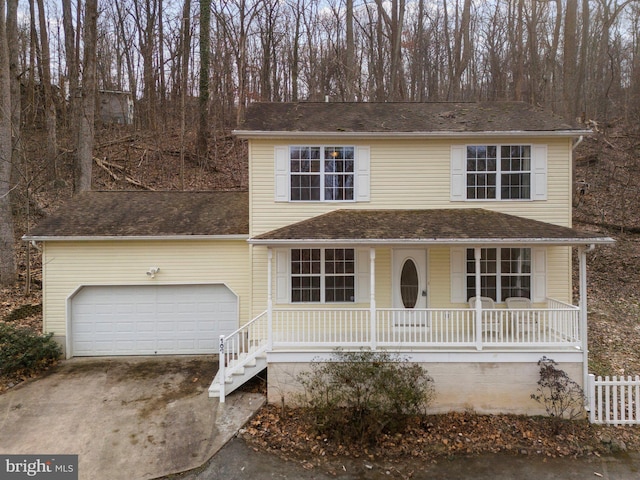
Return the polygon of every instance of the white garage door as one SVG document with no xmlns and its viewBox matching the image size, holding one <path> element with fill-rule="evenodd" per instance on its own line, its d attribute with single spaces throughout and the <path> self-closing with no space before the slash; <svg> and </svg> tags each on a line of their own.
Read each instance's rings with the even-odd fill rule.
<svg viewBox="0 0 640 480">
<path fill-rule="evenodd" d="M 237 328 L 237 298 L 225 285 L 163 285 L 159 286 L 85 286 L 72 298 L 71 311 L 71 340 L 73 356 L 128 355 L 181 354 L 210 354 L 216 352 L 219 334 L 229 334 Z"/>
</svg>

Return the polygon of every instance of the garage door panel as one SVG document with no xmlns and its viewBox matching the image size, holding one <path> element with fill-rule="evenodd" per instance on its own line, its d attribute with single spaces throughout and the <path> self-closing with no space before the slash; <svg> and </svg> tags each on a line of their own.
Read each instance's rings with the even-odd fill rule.
<svg viewBox="0 0 640 480">
<path fill-rule="evenodd" d="M 229 289 L 222 285 L 157 285 L 145 286 L 88 286 L 79 291 L 72 301 L 71 316 L 71 333 L 73 356 L 113 355 L 190 354 L 216 353 L 219 334 L 231 334 L 237 327 L 237 299 Z"/>
</svg>

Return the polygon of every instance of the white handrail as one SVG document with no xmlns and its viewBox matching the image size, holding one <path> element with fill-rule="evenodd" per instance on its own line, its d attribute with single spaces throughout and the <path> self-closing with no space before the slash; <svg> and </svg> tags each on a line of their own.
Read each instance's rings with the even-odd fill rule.
<svg viewBox="0 0 640 480">
<path fill-rule="evenodd" d="M 224 404 L 225 392 L 225 383 L 233 374 L 243 368 L 249 362 L 267 350 L 268 329 L 267 320 L 267 311 L 264 311 L 249 322 L 245 324 L 227 336 L 221 335 L 219 345 L 219 379 L 220 387 L 219 394 L 220 402 Z"/>
</svg>

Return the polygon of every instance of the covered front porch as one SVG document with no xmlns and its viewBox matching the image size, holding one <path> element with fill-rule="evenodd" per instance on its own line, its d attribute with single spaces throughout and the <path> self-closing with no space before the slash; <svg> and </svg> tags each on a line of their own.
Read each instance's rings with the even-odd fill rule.
<svg viewBox="0 0 640 480">
<path fill-rule="evenodd" d="M 254 237 L 249 242 L 265 254 L 266 309 L 232 335 L 220 340 L 222 378 L 229 377 L 260 356 L 291 362 L 309 362 L 310 355 L 323 355 L 337 349 L 383 349 L 406 354 L 414 358 L 464 359 L 468 363 L 477 354 L 479 362 L 494 361 L 485 355 L 494 352 L 497 358 L 528 362 L 550 353 L 564 354 L 583 365 L 585 379 L 587 374 L 587 289 L 586 263 L 587 251 L 597 243 L 610 243 L 610 238 L 587 235 L 565 227 L 480 209 L 396 211 L 339 210 Z M 311 291 L 315 284 L 306 281 L 305 266 L 300 267 L 302 252 L 308 264 L 329 265 L 353 277 L 340 292 L 325 290 L 324 266 L 320 267 L 317 292 Z M 547 294 L 560 291 L 571 297 L 570 250 L 577 246 L 579 265 L 579 300 L 577 305 Z M 506 250 L 510 270 L 502 279 L 488 266 L 487 251 Z M 344 256 L 349 249 L 353 255 L 339 264 L 333 256 L 338 251 Z M 564 272 L 551 282 L 562 287 L 546 288 L 556 271 Z M 559 260 L 562 265 L 560 269 L 549 268 L 547 263 Z M 330 295 L 344 295 L 337 301 L 325 301 Z M 494 265 L 506 260 L 498 255 Z M 487 301 L 471 302 L 473 296 Z M 331 249 L 331 263 L 325 257 Z M 429 278 L 424 270 L 433 269 Z"/>
</svg>

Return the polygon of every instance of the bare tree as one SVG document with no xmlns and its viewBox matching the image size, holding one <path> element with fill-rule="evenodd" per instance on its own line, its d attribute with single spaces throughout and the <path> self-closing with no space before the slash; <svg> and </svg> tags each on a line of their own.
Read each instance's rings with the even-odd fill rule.
<svg viewBox="0 0 640 480">
<path fill-rule="evenodd" d="M 349 101 L 355 100 L 356 74 L 355 50 L 354 27 L 354 9 L 353 0 L 346 0 L 346 41 L 345 64 L 346 99 Z"/>
<path fill-rule="evenodd" d="M 97 31 L 97 0 L 87 0 L 85 4 L 85 11 L 83 41 L 84 45 L 82 77 L 82 100 L 80 108 L 78 131 L 75 191 L 80 192 L 91 190 L 94 137 L 94 122 L 97 86 L 96 81 L 96 53 Z"/>
<path fill-rule="evenodd" d="M 143 64 L 143 97 L 141 101 L 143 116 L 142 114 L 143 124 L 151 130 L 155 130 L 157 126 L 156 110 L 157 97 L 156 72 L 154 68 L 154 57 L 156 48 L 158 7 L 157 0 L 146 0 L 142 1 L 134 1 L 134 19 L 136 23 L 140 53 Z"/>
<path fill-rule="evenodd" d="M 78 114 L 77 108 L 78 108 L 77 102 L 79 81 L 79 73 L 76 46 L 76 33 L 73 24 L 73 17 L 70 1 L 62 2 L 63 10 L 63 20 L 65 52 L 65 56 L 69 89 L 69 118 L 66 119 L 72 130 L 72 137 L 77 137 L 75 130 L 77 123 L 76 118 Z"/>
<path fill-rule="evenodd" d="M 44 0 L 37 0 L 39 25 L 40 29 L 40 48 L 41 54 L 40 58 L 42 90 L 43 92 L 45 125 L 47 136 L 46 155 L 45 162 L 47 162 L 48 170 L 50 178 L 57 178 L 57 156 L 58 152 L 57 141 L 57 117 L 53 93 L 51 75 L 51 60 L 48 35 L 47 32 L 47 17 L 44 6 Z"/>
<path fill-rule="evenodd" d="M 188 75 L 191 39 L 191 0 L 185 0 L 183 6 L 181 28 L 181 45 L 180 60 L 181 64 L 180 79 L 180 103 L 181 121 L 180 136 L 181 140 L 180 155 L 180 178 L 181 190 L 184 190 L 185 186 L 184 172 L 185 156 L 186 113 L 186 97 L 188 85 Z"/>
<path fill-rule="evenodd" d="M 10 70 L 9 49 L 7 35 L 5 1 L 1 0 L 0 5 L 0 285 L 9 285 L 14 283 L 16 279 L 16 265 L 13 222 L 10 198 L 11 194 L 12 152 L 11 126 L 12 122 L 11 107 L 10 84 L 9 74 Z"/>
<path fill-rule="evenodd" d="M 387 34 L 390 44 L 390 82 L 389 91 L 391 100 L 400 100 L 405 97 L 404 80 L 404 72 L 402 58 L 402 37 L 406 5 L 404 0 L 391 0 L 391 17 L 384 8 L 382 0 L 376 0 L 379 14 L 387 28 Z"/>
<path fill-rule="evenodd" d="M 564 35 L 563 44 L 564 42 L 563 65 L 563 95 L 565 116 L 570 120 L 575 119 L 575 103 L 574 99 L 577 57 L 577 50 L 576 33 L 577 23 L 577 0 L 567 0 L 566 5 Z"/>
<path fill-rule="evenodd" d="M 129 90 L 134 97 L 134 99 L 137 91 L 137 84 L 132 51 L 134 47 L 134 33 L 128 31 L 126 19 L 128 14 L 125 8 L 122 4 L 121 0 L 115 0 L 115 7 L 117 19 L 117 28 L 120 37 L 124 45 L 123 51 L 127 71 L 127 75 L 129 86 Z"/>
<path fill-rule="evenodd" d="M 198 124 L 197 147 L 198 154 L 201 159 L 206 159 L 208 152 L 209 120 L 209 96 L 210 74 L 210 58 L 211 36 L 210 32 L 211 16 L 211 0 L 200 0 L 200 66 L 198 116 L 199 120 Z"/>
<path fill-rule="evenodd" d="M 20 162 L 22 146 L 21 117 L 21 102 L 20 81 L 19 50 L 20 46 L 18 40 L 18 0 L 7 0 L 7 13 L 6 18 L 7 40 L 9 52 L 10 72 L 10 91 L 11 111 L 12 147 L 12 163 L 15 168 Z"/>
</svg>

